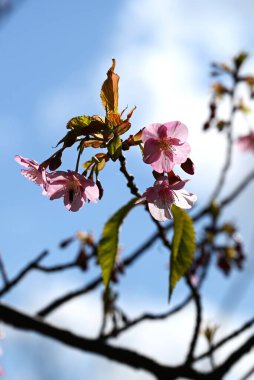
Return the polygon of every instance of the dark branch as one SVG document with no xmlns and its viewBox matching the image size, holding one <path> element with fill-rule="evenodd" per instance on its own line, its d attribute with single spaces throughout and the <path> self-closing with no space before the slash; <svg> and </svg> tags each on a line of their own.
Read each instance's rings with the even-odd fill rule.
<svg viewBox="0 0 254 380">
<path fill-rule="evenodd" d="M 61 264 L 49 267 L 41 265 L 38 264 L 34 266 L 34 269 L 38 270 L 43 272 L 50 273 L 61 271 L 72 268 L 77 267 L 77 263 L 75 262 L 71 262 L 69 263 Z"/>
<path fill-rule="evenodd" d="M 254 335 L 252 335 L 244 344 L 239 347 L 225 360 L 223 364 L 222 364 L 213 371 L 214 377 L 214 379 L 222 379 L 225 374 L 246 354 L 253 348 L 254 344 Z"/>
<path fill-rule="evenodd" d="M 89 292 L 95 289 L 98 285 L 102 284 L 102 280 L 101 276 L 98 276 L 95 280 L 91 281 L 87 286 L 82 287 L 75 291 L 72 291 L 60 297 L 53 301 L 38 312 L 37 315 L 41 317 L 44 317 L 51 313 L 62 305 L 71 300 L 79 296 L 84 295 Z"/>
<path fill-rule="evenodd" d="M 8 292 L 16 285 L 33 269 L 34 269 L 39 262 L 48 255 L 49 252 L 48 251 L 44 251 L 37 257 L 32 261 L 29 263 L 18 273 L 16 277 L 15 277 L 6 284 L 0 291 L 0 296 L 2 296 Z"/>
<path fill-rule="evenodd" d="M 252 367 L 243 377 L 242 376 L 240 380 L 245 380 L 249 379 L 252 374 L 254 374 L 254 367 Z"/>
<path fill-rule="evenodd" d="M 17 328 L 34 331 L 48 337 L 50 337 L 71 347 L 77 348 L 83 351 L 91 352 L 112 360 L 129 366 L 136 369 L 143 369 L 155 375 L 159 379 L 163 373 L 167 374 L 167 378 L 175 378 L 180 369 L 168 367 L 160 365 L 153 360 L 130 350 L 116 347 L 109 345 L 98 339 L 90 339 L 78 336 L 66 330 L 55 327 L 42 321 L 38 318 L 33 318 L 10 307 L 2 304 L 0 304 L 0 313 L 2 321 Z"/>
<path fill-rule="evenodd" d="M 0 271 L 2 278 L 4 286 L 7 286 L 8 282 L 8 278 L 5 267 L 3 260 L 0 254 Z"/>
<path fill-rule="evenodd" d="M 201 301 L 198 289 L 193 286 L 190 280 L 189 280 L 186 275 L 186 281 L 192 292 L 192 297 L 195 303 L 196 309 L 196 322 L 190 347 L 186 360 L 186 363 L 190 363 L 193 361 L 193 357 L 198 338 L 199 333 L 202 319 L 202 312 Z"/>
<path fill-rule="evenodd" d="M 254 171 L 251 171 L 241 183 L 233 190 L 231 194 L 224 198 L 221 203 L 220 206 L 223 207 L 227 205 L 232 202 L 235 198 L 241 194 L 241 193 L 248 185 L 254 178 Z"/>
<path fill-rule="evenodd" d="M 131 321 L 127 322 L 124 326 L 120 328 L 102 336 L 102 339 L 106 340 L 106 339 L 118 337 L 120 334 L 141 323 L 141 322 L 148 321 L 154 321 L 163 320 L 170 317 L 180 311 L 186 306 L 188 305 L 192 298 L 192 296 L 188 296 L 184 301 L 174 308 L 166 312 L 157 314 L 147 313 L 143 314 L 139 317 L 136 318 Z"/>
<path fill-rule="evenodd" d="M 195 358 L 194 357 L 194 361 L 197 361 L 205 358 L 211 355 L 214 351 L 218 349 L 228 342 L 235 338 L 251 327 L 254 323 L 254 318 L 251 318 L 250 320 L 245 323 L 245 324 L 235 331 L 219 341 L 217 344 L 213 345 L 211 349 Z"/>
<path fill-rule="evenodd" d="M 129 187 L 132 194 L 139 198 L 141 197 L 141 195 L 134 181 L 134 177 L 131 175 L 129 173 L 126 166 L 126 160 L 125 158 L 122 154 L 119 158 L 120 164 L 120 170 L 124 175 L 127 180 L 127 187 Z M 165 247 L 171 250 L 171 245 L 167 238 L 166 233 L 166 229 L 161 225 L 159 221 L 155 220 L 151 215 L 147 206 L 145 208 L 146 210 L 149 214 L 153 222 L 156 226 L 158 230 L 159 234 L 158 236 L 160 237 Z"/>
</svg>

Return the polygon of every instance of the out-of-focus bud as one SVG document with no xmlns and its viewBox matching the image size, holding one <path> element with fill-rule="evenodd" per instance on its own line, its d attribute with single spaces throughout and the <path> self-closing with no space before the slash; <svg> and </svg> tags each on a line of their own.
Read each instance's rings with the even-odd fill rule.
<svg viewBox="0 0 254 380">
<path fill-rule="evenodd" d="M 79 266 L 82 271 L 86 271 L 88 268 L 88 263 L 87 256 L 86 252 L 84 248 L 81 248 L 77 256 L 76 261 L 77 266 Z"/>
<path fill-rule="evenodd" d="M 241 52 L 241 53 L 234 57 L 233 59 L 236 69 L 239 70 L 239 69 L 246 60 L 248 58 L 249 54 L 246 52 Z"/>
<path fill-rule="evenodd" d="M 211 126 L 209 122 L 208 121 L 204 123 L 203 128 L 204 131 L 208 130 Z"/>
<path fill-rule="evenodd" d="M 217 217 L 218 216 L 220 212 L 220 208 L 216 202 L 212 202 L 209 209 L 210 212 L 213 217 Z"/>
<path fill-rule="evenodd" d="M 181 164 L 181 168 L 188 174 L 193 175 L 195 171 L 195 167 L 193 161 L 189 158 L 187 158 L 187 160 L 185 162 Z"/>
<path fill-rule="evenodd" d="M 225 128 L 226 127 L 228 126 L 228 122 L 227 122 L 224 120 L 219 120 L 216 125 L 217 128 L 219 132 L 223 131 Z"/>
<path fill-rule="evenodd" d="M 236 232 L 236 228 L 233 224 L 229 223 L 225 223 L 221 228 L 221 231 L 224 232 L 230 236 L 234 234 Z"/>
<path fill-rule="evenodd" d="M 76 234 L 76 238 L 82 242 L 84 244 L 86 244 L 92 246 L 94 245 L 94 238 L 92 234 L 86 232 L 80 231 L 79 230 Z"/>
<path fill-rule="evenodd" d="M 230 92 L 230 91 L 227 87 L 223 85 L 219 82 L 215 82 L 217 83 L 213 83 L 212 88 L 213 88 L 214 94 L 215 96 L 220 98 L 221 97 L 226 94 L 229 94 Z"/>
<path fill-rule="evenodd" d="M 74 241 L 74 237 L 69 237 L 71 238 L 68 238 L 64 240 L 59 243 L 59 247 L 63 249 L 64 248 L 65 248 Z"/>
<path fill-rule="evenodd" d="M 213 343 L 214 338 L 215 334 L 219 327 L 218 325 L 211 326 L 207 325 L 203 331 L 203 334 L 207 340 L 209 344 Z"/>
</svg>

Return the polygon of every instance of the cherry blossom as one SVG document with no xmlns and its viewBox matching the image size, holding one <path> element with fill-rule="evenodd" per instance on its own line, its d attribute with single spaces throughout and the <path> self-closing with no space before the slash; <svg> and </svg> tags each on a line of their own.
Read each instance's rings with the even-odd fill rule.
<svg viewBox="0 0 254 380">
<path fill-rule="evenodd" d="M 169 219 L 173 219 L 173 216 L 171 212 L 171 208 L 173 204 L 179 207 L 184 209 L 188 209 L 192 207 L 195 202 L 197 198 L 194 194 L 188 192 L 183 188 L 188 180 L 181 180 L 173 184 L 169 184 L 168 177 L 162 176 L 156 180 L 153 187 L 149 187 L 142 196 L 136 203 L 140 203 L 147 200 L 149 210 L 151 214 L 156 220 L 161 221 L 165 221 Z"/>
<path fill-rule="evenodd" d="M 250 132 L 249 134 L 242 136 L 238 137 L 238 138 L 236 141 L 236 145 L 240 151 L 253 151 L 254 153 L 254 132 Z"/>
<path fill-rule="evenodd" d="M 57 171 L 51 173 L 47 175 L 47 195 L 51 201 L 52 200 L 57 199 L 63 197 L 65 206 L 68 210 L 74 212 L 79 210 L 83 206 L 87 199 L 94 203 L 96 203 L 99 196 L 99 190 L 96 184 L 91 180 L 87 179 L 82 175 L 76 172 L 72 171 Z"/>
<path fill-rule="evenodd" d="M 157 173 L 169 172 L 173 169 L 174 165 L 184 163 L 187 159 L 190 152 L 190 145 L 186 142 L 188 135 L 188 130 L 186 126 L 179 121 L 175 121 L 173 122 L 168 122 L 163 124 L 155 123 L 144 128 L 142 132 L 142 140 L 144 144 L 144 162 L 151 165 Z"/>
<path fill-rule="evenodd" d="M 45 169 L 41 168 L 40 167 L 39 163 L 33 160 L 26 158 L 23 157 L 19 155 L 15 155 L 15 161 L 21 165 L 27 168 L 28 169 L 23 169 L 21 170 L 21 174 L 29 180 L 35 183 L 43 188 L 43 193 L 45 196 L 45 183 L 46 173 Z"/>
</svg>

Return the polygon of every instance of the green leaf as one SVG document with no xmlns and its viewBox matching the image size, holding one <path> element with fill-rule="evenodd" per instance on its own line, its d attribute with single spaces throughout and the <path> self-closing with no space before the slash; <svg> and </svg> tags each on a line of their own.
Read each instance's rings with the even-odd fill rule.
<svg viewBox="0 0 254 380">
<path fill-rule="evenodd" d="M 172 211 L 174 223 L 174 233 L 172 243 L 172 250 L 170 264 L 169 294 L 169 301 L 172 294 L 174 288 L 176 284 L 185 274 L 192 263 L 194 258 L 195 248 L 195 232 L 193 222 L 190 216 L 182 209 L 174 205 L 172 207 Z"/>
<path fill-rule="evenodd" d="M 110 142 L 108 148 L 108 152 L 112 160 L 115 161 L 117 160 L 121 153 L 122 146 L 122 142 L 119 136 L 115 136 Z"/>
<path fill-rule="evenodd" d="M 98 116 L 92 116 L 94 117 L 87 116 L 83 115 L 85 116 L 78 116 L 71 119 L 67 124 L 66 128 L 69 129 L 74 132 L 79 136 L 83 135 L 85 136 L 92 135 L 94 136 L 99 133 L 104 132 L 107 127 L 107 126 L 103 120 L 103 119 Z"/>
<path fill-rule="evenodd" d="M 113 271 L 118 248 L 119 232 L 120 227 L 124 219 L 130 211 L 135 205 L 136 197 L 128 203 L 117 211 L 106 223 L 103 230 L 102 237 L 98 245 L 98 257 L 99 263 L 101 267 L 103 280 L 105 287 L 108 287 L 110 280 L 112 271 Z"/>
<path fill-rule="evenodd" d="M 89 125 L 93 119 L 90 117 L 85 115 L 83 116 L 78 116 L 71 119 L 67 124 L 66 128 L 69 129 L 76 129 L 83 128 Z"/>
</svg>

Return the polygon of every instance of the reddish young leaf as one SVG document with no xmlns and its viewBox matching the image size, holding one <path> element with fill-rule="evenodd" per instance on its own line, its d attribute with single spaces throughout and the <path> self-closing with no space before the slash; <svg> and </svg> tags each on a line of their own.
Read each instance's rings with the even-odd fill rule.
<svg viewBox="0 0 254 380">
<path fill-rule="evenodd" d="M 107 115 L 108 114 L 112 112 L 114 113 L 118 113 L 118 88 L 119 76 L 114 72 L 115 66 L 115 59 L 112 59 L 112 65 L 110 69 L 108 70 L 107 74 L 107 78 L 104 82 L 102 86 L 100 95 L 103 106 L 106 110 Z"/>
</svg>

